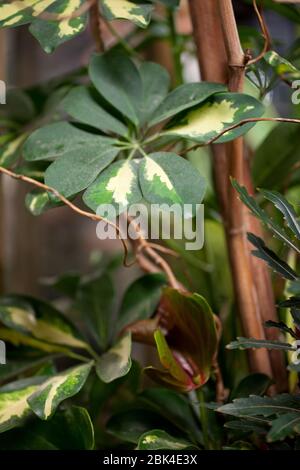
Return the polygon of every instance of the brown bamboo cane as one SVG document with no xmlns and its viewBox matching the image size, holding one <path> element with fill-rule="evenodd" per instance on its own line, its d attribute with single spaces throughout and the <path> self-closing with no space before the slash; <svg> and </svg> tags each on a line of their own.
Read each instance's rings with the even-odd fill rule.
<svg viewBox="0 0 300 470">
<path fill-rule="evenodd" d="M 219 200 L 227 238 L 237 303 L 241 317 L 244 333 L 248 336 L 265 337 L 262 322 L 267 319 L 276 319 L 275 303 L 269 274 L 265 266 L 251 257 L 249 244 L 246 239 L 246 231 L 250 230 L 261 235 L 261 229 L 259 225 L 245 210 L 237 198 L 236 194 L 231 187 L 229 179 L 230 174 L 251 189 L 252 185 L 249 167 L 244 157 L 243 139 L 238 139 L 232 143 L 213 146 L 215 185 Z M 190 9 L 201 74 L 204 80 L 228 83 L 232 91 L 240 91 L 243 85 L 245 66 L 245 59 L 238 36 L 231 1 L 225 0 L 220 6 L 218 0 L 190 0 Z M 272 369 L 268 353 L 263 350 L 249 352 L 250 367 L 253 371 L 266 373 L 275 376 L 278 381 L 285 386 L 286 382 L 286 375 L 282 356 L 272 355 Z M 269 332 L 273 337 L 275 332 Z"/>
</svg>

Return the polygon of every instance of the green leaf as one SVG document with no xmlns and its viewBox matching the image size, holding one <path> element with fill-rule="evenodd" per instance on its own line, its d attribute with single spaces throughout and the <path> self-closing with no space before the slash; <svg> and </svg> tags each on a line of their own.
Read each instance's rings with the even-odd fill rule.
<svg viewBox="0 0 300 470">
<path fill-rule="evenodd" d="M 295 307 L 299 308 L 300 306 L 300 298 L 298 297 L 292 297 L 279 303 L 279 307 L 284 308 L 290 308 Z"/>
<path fill-rule="evenodd" d="M 271 268 L 282 276 L 286 279 L 291 280 L 297 280 L 298 276 L 296 272 L 284 261 L 279 258 L 274 252 L 267 247 L 262 239 L 254 235 L 255 234 L 248 233 L 248 240 L 258 249 L 252 252 L 253 255 L 267 262 L 267 263 Z"/>
<path fill-rule="evenodd" d="M 292 125 L 289 123 L 281 123 L 273 129 L 255 152 L 252 163 L 252 174 L 256 186 L 266 188 L 281 188 L 283 183 L 282 175 L 290 171 L 295 163 L 299 161 L 300 157 L 300 135 L 298 125 Z"/>
<path fill-rule="evenodd" d="M 106 350 L 110 341 L 113 310 L 113 302 L 115 293 L 113 284 L 111 278 L 108 274 L 103 274 L 96 278 L 83 283 L 78 287 L 77 300 L 76 305 L 80 312 L 82 319 L 88 326 L 91 333 L 95 340 L 102 350 Z"/>
<path fill-rule="evenodd" d="M 29 1 L 27 0 L 22 2 L 15 0 L 15 1 L 3 3 L 0 7 L 0 26 L 5 27 L 16 26 L 28 23 L 35 16 L 37 16 L 45 10 L 45 8 L 54 3 L 57 0 L 48 0 L 47 5 L 41 0 L 35 0 Z"/>
<path fill-rule="evenodd" d="M 117 379 L 126 375 L 129 371 L 131 367 L 131 334 L 127 332 L 124 336 L 119 339 L 117 343 L 113 346 L 104 354 L 100 358 L 97 362 L 96 367 L 96 371 L 100 379 L 105 383 L 109 383 Z"/>
<path fill-rule="evenodd" d="M 285 4 L 275 2 L 272 0 L 264 0 L 264 7 L 274 11 L 280 15 L 285 17 L 289 19 L 291 21 L 297 23 L 295 24 L 300 24 L 300 13 L 298 8 L 297 5 Z"/>
<path fill-rule="evenodd" d="M 294 323 L 299 330 L 300 328 L 300 310 L 296 308 L 291 308 L 291 313 L 293 320 Z"/>
<path fill-rule="evenodd" d="M 276 328 L 285 333 L 287 333 L 296 339 L 297 339 L 297 335 L 294 330 L 290 328 L 283 322 L 282 321 L 278 322 L 270 320 L 269 320 L 265 322 L 265 327 L 268 328 Z"/>
<path fill-rule="evenodd" d="M 256 201 L 253 197 L 249 195 L 246 188 L 239 185 L 239 184 L 236 180 L 232 180 L 232 184 L 234 188 L 238 191 L 240 199 L 250 210 L 254 216 L 261 220 L 261 221 L 268 229 L 272 231 L 275 237 L 284 243 L 297 252 L 300 253 L 300 251 L 285 230 L 274 222 L 262 208 L 258 205 Z"/>
<path fill-rule="evenodd" d="M 32 380 L 32 383 L 16 381 L 16 382 L 10 384 L 8 389 L 3 386 L 0 390 L 0 433 L 4 432 L 22 424 L 31 413 L 30 407 L 28 405 L 27 401 L 28 397 L 32 395 L 38 387 L 36 381 Z"/>
<path fill-rule="evenodd" d="M 94 363 L 90 361 L 90 363 L 74 367 L 63 372 L 49 379 L 40 386 L 27 400 L 30 407 L 39 418 L 46 420 L 52 416 L 61 402 L 77 394 L 84 385 Z"/>
<path fill-rule="evenodd" d="M 138 279 L 131 284 L 125 293 L 122 303 L 117 324 L 117 331 L 121 331 L 124 327 L 137 321 L 150 318 L 153 314 L 159 302 L 162 292 L 162 288 L 166 283 L 165 276 L 159 273 L 155 273 L 153 274 L 147 274 Z"/>
<path fill-rule="evenodd" d="M 40 4 L 45 4 L 46 6 L 52 3 L 47 12 L 58 15 L 56 19 L 47 21 L 43 18 L 38 18 L 34 21 L 32 23 L 29 30 L 39 42 L 45 51 L 45 52 L 50 53 L 54 50 L 61 44 L 71 39 L 80 33 L 84 31 L 87 25 L 87 14 L 86 12 L 79 16 L 76 15 L 79 9 L 83 6 L 85 0 L 55 0 L 55 2 L 40 2 Z"/>
<path fill-rule="evenodd" d="M 41 215 L 49 209 L 56 207 L 60 205 L 60 203 L 56 203 L 51 200 L 47 191 L 39 190 L 33 190 L 26 195 L 25 200 L 25 204 L 26 208 L 30 211 L 32 215 L 37 216 Z"/>
<path fill-rule="evenodd" d="M 75 159 L 75 155 L 80 158 L 83 152 L 87 153 L 94 156 L 99 154 L 99 149 L 114 144 L 116 140 L 97 135 L 81 130 L 66 122 L 57 122 L 41 128 L 32 133 L 25 143 L 23 151 L 24 158 L 28 161 L 33 161 L 53 159 L 68 155 Z"/>
<path fill-rule="evenodd" d="M 106 133 L 110 133 L 110 132 L 124 136 L 127 136 L 128 130 L 123 123 L 110 114 L 98 103 L 89 89 L 83 86 L 79 86 L 71 90 L 63 101 L 63 108 L 71 117 L 83 124 L 89 125 Z"/>
<path fill-rule="evenodd" d="M 300 417 L 299 412 L 290 412 L 292 413 L 287 413 L 283 415 L 272 421 L 272 426 L 267 436 L 267 442 L 273 442 L 278 440 L 282 440 L 289 437 L 293 437 L 297 434 L 300 434 Z"/>
<path fill-rule="evenodd" d="M 156 3 L 156 1 L 165 5 L 169 7 L 170 8 L 177 8 L 179 6 L 180 2 L 180 0 L 150 0 L 153 2 L 151 3 Z"/>
<path fill-rule="evenodd" d="M 167 96 L 155 112 L 149 124 L 153 125 L 170 118 L 179 113 L 202 103 L 215 93 L 226 91 L 226 87 L 223 85 L 215 83 L 204 82 L 200 83 L 191 83 L 182 85 L 178 87 Z"/>
<path fill-rule="evenodd" d="M 138 70 L 134 63 L 123 53 L 117 50 L 112 50 L 102 55 L 94 55 L 91 60 L 89 68 L 89 75 L 95 87 L 103 97 L 121 113 L 137 126 L 139 121 L 138 114 L 138 108 L 142 98 L 142 81 Z"/>
<path fill-rule="evenodd" d="M 289 412 L 296 412 L 300 415 L 300 397 L 296 395 L 282 394 L 272 397 L 266 397 L 252 396 L 245 398 L 237 399 L 230 403 L 222 406 L 217 409 L 219 412 L 230 415 L 240 417 L 262 416 L 267 417 L 277 414 L 281 414 Z"/>
<path fill-rule="evenodd" d="M 148 24 L 150 20 L 150 16 L 153 8 L 151 5 L 147 4 L 137 3 L 133 1 L 123 0 L 102 0 L 102 7 L 104 16 L 109 20 L 119 19 L 123 19 L 130 20 L 138 26 L 145 28 Z"/>
<path fill-rule="evenodd" d="M 8 356 L 6 365 L 1 365 L 0 370 L 0 384 L 5 381 L 11 380 L 12 378 L 43 365 L 47 361 L 48 357 L 38 355 L 31 357 L 29 354 L 28 358 L 21 359 Z M 43 374 L 37 374 L 40 375 L 45 375 Z"/>
<path fill-rule="evenodd" d="M 264 56 L 264 60 L 272 67 L 277 75 L 283 76 L 287 79 L 291 80 L 295 80 L 300 78 L 300 71 L 294 65 L 274 51 L 268 51 Z"/>
<path fill-rule="evenodd" d="M 0 449 L 5 450 L 92 450 L 94 447 L 94 431 L 91 419 L 86 409 L 77 406 L 73 406 L 65 410 L 58 411 L 50 421 L 46 422 L 38 420 L 32 421 L 29 426 L 21 429 L 17 429 L 0 437 Z"/>
<path fill-rule="evenodd" d="M 149 409 L 156 413 L 159 413 L 171 422 L 175 426 L 189 436 L 189 439 L 196 439 L 197 441 L 201 440 L 201 434 L 194 413 L 186 396 L 173 390 L 164 388 L 158 388 L 146 388 L 139 396 L 139 401 Z"/>
<path fill-rule="evenodd" d="M 15 164 L 20 156 L 20 153 L 22 145 L 27 136 L 27 134 L 23 134 L 3 145 L 0 149 L 0 165 L 6 168 L 8 168 Z"/>
<path fill-rule="evenodd" d="M 9 3 L 5 3 L 0 6 L 0 27 L 14 27 L 31 22 L 30 32 L 38 39 L 46 52 L 50 52 L 60 44 L 73 37 L 84 30 L 86 26 L 87 13 L 71 18 L 67 18 L 78 11 L 84 2 L 84 0 L 28 0 L 20 1 L 16 0 Z M 58 15 L 55 21 L 45 19 L 46 13 L 54 13 Z M 42 14 L 45 17 L 41 18 Z"/>
<path fill-rule="evenodd" d="M 139 68 L 139 72 L 141 77 L 143 90 L 143 96 L 139 108 L 139 114 L 141 125 L 148 125 L 152 115 L 167 95 L 170 84 L 170 78 L 168 72 L 163 67 L 158 64 L 150 62 L 143 62 Z"/>
<path fill-rule="evenodd" d="M 76 152 L 67 154 L 55 160 L 47 169 L 45 173 L 45 183 L 49 186 L 55 189 L 66 197 L 72 196 L 84 190 L 92 184 L 97 177 L 104 169 L 110 165 L 120 151 L 105 142 L 92 150 L 91 152 L 91 148 L 81 149 L 80 154 Z"/>
<path fill-rule="evenodd" d="M 143 195 L 148 202 L 158 204 L 190 204 L 192 205 L 201 203 L 205 194 L 206 188 L 206 181 L 191 164 L 174 153 L 167 152 L 152 153 L 142 160 L 139 167 L 139 179 Z M 185 184 L 188 180 L 189 184 Z"/>
<path fill-rule="evenodd" d="M 288 343 L 284 343 L 279 341 L 263 340 L 251 338 L 238 337 L 237 340 L 232 342 L 225 347 L 228 349 L 255 349 L 259 348 L 276 349 L 290 351 L 295 351 L 295 347 Z"/>
<path fill-rule="evenodd" d="M 47 343 L 43 340 L 41 341 L 14 330 L 2 328 L 0 328 L 0 336 L 2 340 L 9 342 L 16 346 L 24 345 L 36 349 L 49 353 L 61 353 L 67 355 L 69 354 L 69 349 L 55 344 L 51 344 Z"/>
<path fill-rule="evenodd" d="M 143 434 L 140 438 L 138 443 L 137 450 L 169 450 L 167 449 L 176 450 L 193 449 L 197 448 L 193 444 L 181 439 L 176 438 L 161 430 L 152 430 Z"/>
<path fill-rule="evenodd" d="M 266 439 L 270 442 L 283 439 L 300 432 L 299 419 L 300 421 L 300 400 L 298 395 L 282 394 L 271 397 L 264 397 L 252 396 L 235 400 L 233 402 L 220 407 L 217 411 L 234 416 L 242 418 L 252 418 L 257 417 L 260 422 L 266 421 L 271 427 Z M 269 418 L 268 420 L 264 420 L 265 417 Z"/>
<path fill-rule="evenodd" d="M 11 296 L 0 298 L 0 321 L 6 326 L 17 330 L 23 333 L 28 334 L 39 340 L 60 345 L 83 349 L 88 349 L 89 346 L 82 340 L 73 326 L 61 313 L 51 306 L 41 301 L 37 301 L 29 298 L 18 296 Z"/>
<path fill-rule="evenodd" d="M 188 139 L 203 144 L 207 143 L 231 126 L 237 124 L 245 119 L 260 117 L 264 112 L 264 108 L 262 104 L 254 98 L 246 94 L 232 93 L 218 93 L 191 111 L 182 115 L 178 123 L 174 123 L 169 129 L 165 130 L 163 134 Z M 222 135 L 215 143 L 220 143 L 227 142 L 245 134 L 256 124 L 250 123 L 241 126 Z"/>
<path fill-rule="evenodd" d="M 99 206 L 108 204 L 112 204 L 116 210 L 116 214 L 122 213 L 129 205 L 137 203 L 141 200 L 142 196 L 138 183 L 137 173 L 138 169 L 138 164 L 135 160 L 131 161 L 125 160 L 120 160 L 112 165 L 97 178 L 84 194 L 83 199 L 87 206 L 96 212 Z"/>
<path fill-rule="evenodd" d="M 3 117 L 5 121 L 8 119 L 15 123 L 24 124 L 32 121 L 36 115 L 36 105 L 33 101 L 32 97 L 26 91 L 19 88 L 13 88 L 7 90 L 6 97 L 6 105 L 2 105 L 0 109 L 0 117 Z M 0 19 L 1 17 L 1 6 L 0 8 Z M 1 19 L 0 21 L 0 28 L 1 26 Z"/>
<path fill-rule="evenodd" d="M 278 210 L 283 214 L 285 222 L 292 231 L 296 237 L 300 240 L 300 226 L 297 215 L 294 209 L 290 203 L 279 193 L 275 191 L 270 191 L 261 189 L 260 191 L 267 200 L 271 201 Z"/>
<path fill-rule="evenodd" d="M 234 431 L 245 433 L 255 433 L 258 435 L 264 434 L 263 435 L 267 434 L 268 428 L 267 423 L 262 422 L 262 423 L 244 419 L 246 420 L 236 420 L 230 421 L 225 423 L 224 427 L 230 429 Z"/>
</svg>

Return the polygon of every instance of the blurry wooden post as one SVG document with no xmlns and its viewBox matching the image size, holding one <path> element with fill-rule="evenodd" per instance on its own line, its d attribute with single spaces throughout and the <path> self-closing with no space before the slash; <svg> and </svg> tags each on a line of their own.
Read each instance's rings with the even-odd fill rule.
<svg viewBox="0 0 300 470">
<path fill-rule="evenodd" d="M 31 294 L 36 294 L 37 290 L 37 275 L 38 257 L 35 251 L 38 249 L 37 238 L 37 220 L 33 218 L 25 208 L 24 199 L 29 187 L 22 185 L 17 182 L 5 179 L 3 184 L 5 189 L 4 203 L 5 217 L 5 230 L 4 234 L 6 266 L 5 269 L 7 282 L 5 287 L 6 291 Z M 27 86 L 32 83 L 35 77 L 37 69 L 36 57 L 35 53 L 37 45 L 35 39 L 31 36 L 22 28 L 18 28 L 9 32 L 8 40 L 9 60 L 7 64 L 6 77 L 9 86 L 22 87 Z"/>
<path fill-rule="evenodd" d="M 0 176 L 0 294 L 3 290 L 4 284 L 5 255 L 4 244 L 4 236 L 3 238 L 5 224 L 4 217 L 4 207 L 3 194 L 2 179 Z M 5 56 L 5 32 L 0 30 L 0 79 L 5 81 L 6 77 Z"/>
</svg>

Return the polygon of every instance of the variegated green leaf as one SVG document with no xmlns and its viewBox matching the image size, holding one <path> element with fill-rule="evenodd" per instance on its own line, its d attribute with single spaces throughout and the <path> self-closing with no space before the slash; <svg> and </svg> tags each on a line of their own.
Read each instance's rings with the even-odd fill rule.
<svg viewBox="0 0 300 470">
<path fill-rule="evenodd" d="M 129 371 L 131 367 L 131 334 L 127 333 L 122 337 L 121 337 L 115 345 L 109 349 L 106 353 L 101 356 L 96 365 L 96 371 L 101 380 L 106 383 L 109 383 L 117 379 L 126 375 Z"/>
<path fill-rule="evenodd" d="M 218 93 L 193 110 L 182 116 L 178 123 L 173 123 L 170 128 L 165 131 L 164 134 L 184 138 L 205 144 L 217 136 L 231 126 L 237 124 L 245 119 L 260 117 L 264 111 L 263 105 L 253 97 L 244 94 L 234 93 Z M 230 141 L 248 132 L 256 123 L 249 123 L 227 132 L 220 137 L 215 143 L 220 143 Z"/>
<path fill-rule="evenodd" d="M 51 53 L 56 47 L 80 33 L 83 32 L 86 27 L 87 21 L 87 14 L 84 13 L 80 16 L 75 15 L 85 2 L 85 0 L 56 0 L 52 6 L 46 11 L 52 14 L 58 15 L 54 21 L 46 21 L 42 18 L 38 18 L 30 25 L 30 31 L 36 38 L 47 53 Z"/>
<path fill-rule="evenodd" d="M 27 134 L 21 134 L 23 135 L 19 136 L 5 144 L 1 146 L 0 151 L 0 165 L 4 167 L 8 168 L 14 164 L 18 159 L 20 154 L 20 148 L 24 141 L 27 136 Z"/>
<path fill-rule="evenodd" d="M 84 5 L 84 0 L 16 0 L 14 1 L 5 3 L 0 6 L 0 27 L 14 27 L 31 22 L 30 30 L 40 43 L 46 52 L 51 52 L 60 44 L 73 37 L 85 29 L 88 15 L 85 13 L 77 17 L 76 12 Z"/>
<path fill-rule="evenodd" d="M 102 6 L 104 15 L 108 20 L 119 19 L 124 19 L 129 20 L 141 27 L 146 27 L 150 20 L 150 15 L 153 8 L 150 4 L 135 3 L 134 1 L 122 0 L 102 0 Z"/>
<path fill-rule="evenodd" d="M 216 83 L 202 82 L 200 83 L 190 83 L 181 85 L 172 91 L 164 100 L 157 109 L 150 121 L 150 125 L 154 125 L 160 122 L 170 118 L 183 111 L 191 108 L 203 102 L 216 93 L 222 92 L 226 91 L 226 86 Z"/>
<path fill-rule="evenodd" d="M 264 56 L 264 60 L 274 69 L 277 75 L 281 76 L 285 76 L 291 80 L 295 80 L 300 78 L 300 71 L 290 62 L 284 58 L 280 56 L 277 52 L 273 51 L 268 51 Z"/>
<path fill-rule="evenodd" d="M 137 450 L 165 450 L 169 449 L 174 450 L 181 450 L 195 448 L 195 446 L 191 443 L 182 439 L 176 438 L 170 435 L 166 432 L 162 430 L 153 430 L 145 433 L 141 436 L 138 443 Z"/>
<path fill-rule="evenodd" d="M 124 136 L 128 135 L 128 129 L 124 124 L 106 111 L 98 103 L 89 89 L 83 86 L 79 86 L 70 91 L 64 100 L 63 105 L 64 110 L 73 118 L 82 123 L 93 127 L 109 134 L 110 132 Z"/>
<path fill-rule="evenodd" d="M 29 22 L 40 15 L 45 9 L 54 4 L 57 0 L 15 0 L 11 2 L 3 2 L 0 6 L 0 27 L 7 27 L 18 26 Z"/>
<path fill-rule="evenodd" d="M 89 345 L 81 340 L 73 326 L 55 309 L 46 303 L 36 301 L 32 303 L 17 297 L 10 297 L 2 298 L 0 304 L 0 321 L 6 326 L 17 330 L 23 333 L 29 334 L 36 339 L 60 345 L 76 348 L 87 349 Z"/>
<path fill-rule="evenodd" d="M 87 379 L 93 365 L 93 361 L 67 370 L 57 375 L 52 377 L 42 384 L 27 400 L 30 407 L 39 418 L 46 420 L 51 417 L 61 402 L 77 394 L 84 385 Z"/>
<path fill-rule="evenodd" d="M 27 161 L 36 161 L 40 160 L 53 159 L 67 155 L 74 157 L 76 154 L 80 157 L 83 151 L 87 154 L 92 155 L 98 155 L 100 149 L 115 143 L 116 140 L 86 132 L 66 122 L 57 122 L 41 128 L 32 133 L 27 140 L 24 145 L 23 153 L 24 157 Z"/>
<path fill-rule="evenodd" d="M 83 199 L 87 206 L 96 212 L 98 207 L 103 204 L 113 204 L 119 214 L 120 213 L 125 210 L 128 205 L 136 203 L 140 201 L 142 197 L 140 189 L 138 185 L 137 169 L 138 165 L 135 161 L 130 161 L 120 160 L 112 165 L 100 175 L 84 194 Z"/>
<path fill-rule="evenodd" d="M 117 321 L 117 331 L 121 331 L 124 327 L 140 320 L 149 319 L 154 313 L 158 305 L 162 292 L 162 288 L 166 283 L 166 277 L 160 273 L 148 273 L 134 281 L 128 288 L 124 295 Z"/>
<path fill-rule="evenodd" d="M 50 199 L 48 191 L 34 190 L 32 191 L 26 195 L 25 200 L 25 205 L 30 212 L 35 216 L 41 215 L 43 213 L 49 209 L 53 208 L 60 204 L 55 203 Z"/>
<path fill-rule="evenodd" d="M 91 153 L 91 148 L 84 148 L 79 152 L 69 153 L 55 160 L 47 169 L 45 173 L 45 183 L 49 186 L 55 189 L 66 197 L 72 196 L 86 189 L 96 179 L 100 172 L 104 170 L 115 158 L 119 151 L 119 149 L 104 142 L 95 147 Z"/>
<path fill-rule="evenodd" d="M 0 338 L 6 342 L 8 342 L 16 346 L 27 346 L 31 348 L 43 351 L 49 353 L 60 353 L 64 354 L 68 356 L 71 351 L 65 347 L 54 344 L 47 343 L 43 340 L 39 340 L 15 330 L 10 329 L 6 328 L 0 328 Z"/>
<path fill-rule="evenodd" d="M 146 200 L 151 203 L 164 204 L 200 204 L 204 196 L 206 188 L 206 181 L 191 164 L 174 153 L 164 152 L 149 154 L 140 164 L 139 175 L 139 179 L 143 195 Z"/>
<path fill-rule="evenodd" d="M 38 385 L 33 383 L 34 384 L 28 384 L 22 388 L 13 389 L 12 384 L 10 384 L 10 389 L 7 390 L 4 386 L 0 391 L 0 433 L 7 431 L 23 423 L 26 418 L 31 414 L 30 408 L 26 400 L 38 389 Z"/>
</svg>

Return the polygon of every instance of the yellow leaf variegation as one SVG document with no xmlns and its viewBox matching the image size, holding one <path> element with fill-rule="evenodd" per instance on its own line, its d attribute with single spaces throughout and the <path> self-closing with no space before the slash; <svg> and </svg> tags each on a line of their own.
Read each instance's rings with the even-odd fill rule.
<svg viewBox="0 0 300 470">
<path fill-rule="evenodd" d="M 7 143 L 0 148 L 0 165 L 6 167 L 8 167 L 12 165 L 17 157 L 18 157 L 19 150 L 22 144 L 27 136 L 27 134 L 23 134 L 21 135 Z"/>
<path fill-rule="evenodd" d="M 13 27 L 27 23 L 31 23 L 30 31 L 38 40 L 46 52 L 50 52 L 60 44 L 76 35 L 85 29 L 87 18 L 86 13 L 79 15 L 76 14 L 80 9 L 85 0 L 16 0 L 14 1 L 5 3 L 0 6 L 0 27 Z"/>
<path fill-rule="evenodd" d="M 264 111 L 263 105 L 253 97 L 244 94 L 234 93 L 218 93 L 203 103 L 197 108 L 187 112 L 178 123 L 173 122 L 164 134 L 176 136 L 198 142 L 204 144 L 215 138 L 232 126 L 246 119 L 260 117 Z M 238 127 L 221 135 L 217 142 L 219 143 L 231 140 L 242 135 L 250 129 L 256 123 L 250 123 Z"/>
<path fill-rule="evenodd" d="M 194 211 L 196 204 L 200 204 L 204 196 L 206 188 L 206 183 L 204 179 L 192 165 L 188 162 L 174 153 L 168 152 L 157 152 L 149 155 L 143 159 L 139 166 L 139 180 L 143 196 L 148 202 L 156 204 L 180 204 L 178 205 L 190 204 L 190 217 Z M 189 184 L 185 183 L 189 180 Z"/>
<path fill-rule="evenodd" d="M 120 160 L 112 165 L 102 173 L 88 189 L 85 193 L 83 199 L 86 204 L 96 212 L 100 205 L 111 204 L 115 206 L 117 213 L 121 213 L 126 209 L 129 204 L 134 204 L 140 201 L 142 197 L 138 182 L 137 169 L 138 171 L 138 163 L 135 161 Z"/>
<path fill-rule="evenodd" d="M 104 354 L 100 358 L 97 363 L 96 370 L 98 375 L 103 382 L 107 383 L 111 382 L 116 379 L 124 376 L 128 373 L 131 367 L 131 345 L 132 345 L 130 333 L 126 333 L 115 345 Z"/>
<path fill-rule="evenodd" d="M 46 420 L 51 417 L 59 405 L 62 401 L 73 396 L 79 392 L 85 383 L 93 365 L 93 361 L 89 363 L 72 368 L 52 377 L 42 384 L 28 399 L 29 406 L 37 416 L 44 420 Z"/>
<path fill-rule="evenodd" d="M 50 344 L 43 341 L 38 340 L 20 332 L 16 331 L 6 328 L 0 328 L 0 336 L 1 340 L 8 342 L 16 346 L 26 346 L 48 353 L 61 353 L 69 356 L 70 351 L 68 348 L 54 344 Z"/>
<path fill-rule="evenodd" d="M 145 27 L 148 25 L 150 18 L 150 14 L 153 8 L 149 5 L 143 4 L 137 4 L 131 1 L 125 0 L 102 0 L 103 12 L 108 20 L 117 19 L 124 19 L 129 20 L 141 27 Z"/>
<path fill-rule="evenodd" d="M 15 337 L 16 343 L 20 338 L 20 343 L 24 345 L 24 338 L 25 334 L 32 336 L 31 340 L 35 339 L 49 343 L 81 349 L 89 349 L 89 346 L 82 340 L 78 336 L 74 328 L 60 313 L 50 306 L 42 302 L 32 306 L 30 303 L 17 297 L 8 297 L 1 300 L 0 305 L 0 321 L 9 328 L 19 330 L 20 334 Z M 35 309 L 38 309 L 38 315 L 37 313 Z M 34 341 L 32 341 L 34 346 Z"/>
<path fill-rule="evenodd" d="M 11 429 L 20 424 L 30 415 L 31 411 L 29 406 L 27 402 L 27 398 L 35 392 L 37 388 L 37 385 L 29 385 L 24 388 L 19 389 L 15 390 L 7 390 L 0 391 L 0 433 Z"/>
</svg>

